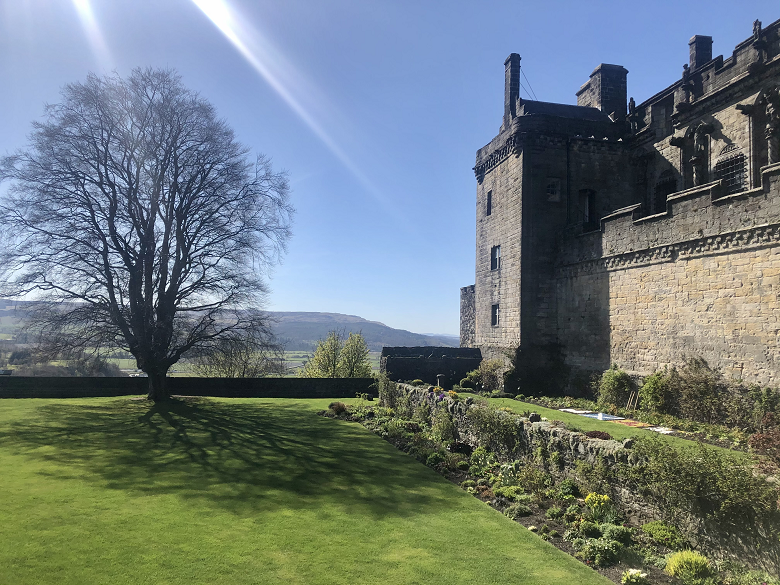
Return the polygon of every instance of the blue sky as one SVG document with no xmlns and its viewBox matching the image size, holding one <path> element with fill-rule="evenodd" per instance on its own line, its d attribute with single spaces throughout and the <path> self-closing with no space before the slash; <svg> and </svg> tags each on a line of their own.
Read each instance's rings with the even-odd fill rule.
<svg viewBox="0 0 780 585">
<path fill-rule="evenodd" d="M 40 118 L 45 103 L 55 103 L 63 84 L 84 79 L 89 71 L 126 74 L 135 66 L 175 67 L 186 85 L 210 100 L 249 148 L 270 155 L 276 168 L 288 171 L 297 214 L 288 253 L 272 275 L 269 310 L 345 312 L 417 332 L 458 333 L 459 287 L 473 283 L 475 243 L 475 152 L 497 133 L 503 111 L 503 61 L 510 52 L 521 53 L 523 69 L 539 100 L 575 104 L 575 92 L 599 62 L 621 64 L 629 70 L 628 91 L 639 103 L 678 79 L 688 58 L 688 39 L 696 33 L 714 36 L 713 54 L 729 56 L 735 45 L 750 36 L 756 17 L 766 25 L 780 17 L 778 1 L 528 2 L 511 1 L 229 0 L 0 0 L 0 154 L 24 146 L 31 121 Z"/>
</svg>

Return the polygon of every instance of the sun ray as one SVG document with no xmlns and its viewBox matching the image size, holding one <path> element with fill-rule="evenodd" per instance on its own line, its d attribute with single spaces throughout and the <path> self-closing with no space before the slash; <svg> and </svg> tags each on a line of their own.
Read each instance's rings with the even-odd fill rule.
<svg viewBox="0 0 780 585">
<path fill-rule="evenodd" d="M 304 87 L 309 85 L 275 47 L 256 30 L 248 26 L 238 15 L 226 0 L 191 0 L 230 42 L 259 75 L 263 78 L 334 155 L 373 196 L 387 204 L 387 201 L 379 190 L 360 169 L 297 96 L 306 95 L 307 91 L 295 91 L 295 86 Z"/>
<path fill-rule="evenodd" d="M 100 68 L 106 71 L 113 70 L 113 59 L 95 17 L 90 0 L 72 0 L 88 40 L 91 48 Z"/>
</svg>

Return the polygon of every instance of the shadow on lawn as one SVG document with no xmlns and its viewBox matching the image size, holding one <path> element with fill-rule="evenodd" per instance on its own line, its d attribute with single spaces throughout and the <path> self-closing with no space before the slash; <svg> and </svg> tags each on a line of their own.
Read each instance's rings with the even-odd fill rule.
<svg viewBox="0 0 780 585">
<path fill-rule="evenodd" d="M 319 417 L 309 408 L 289 404 L 213 402 L 202 398 L 151 406 L 144 402 L 122 400 L 100 405 L 58 403 L 45 405 L 36 410 L 36 417 L 0 429 L 0 444 L 17 452 L 57 464 L 46 471 L 54 477 L 72 478 L 76 470 L 84 480 L 99 477 L 108 488 L 155 494 L 175 494 L 185 498 L 202 498 L 239 513 L 282 507 L 294 509 L 334 506 L 379 516 L 416 514 L 444 499 L 431 484 L 430 471 L 398 453 L 359 426 Z"/>
</svg>

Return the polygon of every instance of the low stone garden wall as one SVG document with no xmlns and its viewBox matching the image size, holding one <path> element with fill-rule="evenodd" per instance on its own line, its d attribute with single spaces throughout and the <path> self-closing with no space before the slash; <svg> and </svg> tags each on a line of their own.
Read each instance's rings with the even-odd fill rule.
<svg viewBox="0 0 780 585">
<path fill-rule="evenodd" d="M 658 519 L 669 519 L 669 514 L 638 488 L 618 479 L 627 475 L 625 469 L 642 465 L 642 460 L 634 450 L 634 440 L 617 441 L 588 438 L 584 433 L 570 431 L 556 423 L 545 421 L 533 422 L 514 413 L 499 410 L 471 400 L 456 400 L 443 393 L 436 393 L 430 389 L 397 384 L 394 393 L 379 391 L 383 405 L 393 407 L 402 416 L 414 416 L 426 412 L 433 413 L 436 408 L 445 408 L 451 416 L 458 441 L 467 443 L 473 447 L 483 446 L 494 452 L 500 461 L 505 462 L 520 458 L 531 458 L 543 465 L 557 479 L 568 477 L 578 478 L 578 461 L 600 468 L 603 475 L 611 478 L 608 485 L 609 494 L 627 518 L 638 524 Z M 780 544 L 777 537 L 778 527 L 765 518 L 753 525 L 721 525 L 712 518 L 695 514 L 691 508 L 689 512 L 675 515 L 675 522 L 693 544 L 714 559 L 728 559 L 780 575 Z"/>
</svg>

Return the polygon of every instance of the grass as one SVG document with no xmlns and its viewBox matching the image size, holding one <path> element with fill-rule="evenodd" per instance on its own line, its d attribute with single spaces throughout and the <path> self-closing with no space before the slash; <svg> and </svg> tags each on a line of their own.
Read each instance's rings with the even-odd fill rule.
<svg viewBox="0 0 780 585">
<path fill-rule="evenodd" d="M 0 400 L 0 584 L 218 584 L 299 583 L 303 584 L 372 583 L 401 584 L 516 583 L 549 585 L 561 583 L 608 584 L 603 578 L 356 424 L 315 416 L 328 400 L 204 400 L 176 403 L 166 408 L 124 399 Z"/>
</svg>

